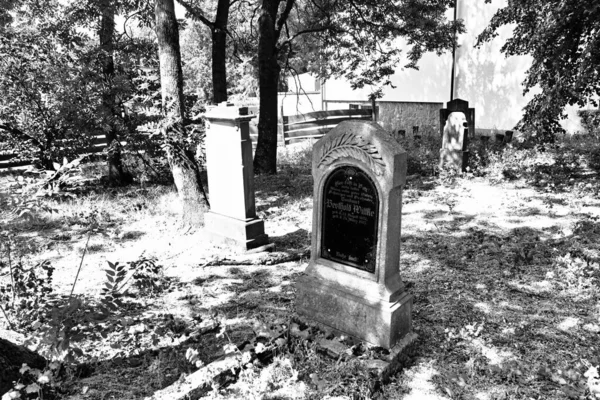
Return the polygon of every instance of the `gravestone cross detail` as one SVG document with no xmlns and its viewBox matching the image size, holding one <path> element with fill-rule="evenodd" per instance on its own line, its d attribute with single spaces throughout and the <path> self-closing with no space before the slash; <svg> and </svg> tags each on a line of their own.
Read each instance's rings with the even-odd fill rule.
<svg viewBox="0 0 600 400">
<path fill-rule="evenodd" d="M 406 153 L 394 139 L 376 123 L 364 121 L 344 121 L 317 142 L 313 149 L 312 173 L 314 178 L 313 219 L 311 258 L 305 273 L 297 282 L 297 311 L 301 316 L 376 345 L 390 349 L 413 329 L 411 316 L 413 296 L 405 291 L 399 271 L 402 190 L 406 177 Z"/>
</svg>

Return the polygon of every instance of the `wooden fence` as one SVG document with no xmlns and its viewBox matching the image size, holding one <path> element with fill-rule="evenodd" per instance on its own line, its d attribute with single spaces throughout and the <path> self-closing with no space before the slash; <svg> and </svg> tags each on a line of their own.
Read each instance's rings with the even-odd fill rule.
<svg viewBox="0 0 600 400">
<path fill-rule="evenodd" d="M 344 120 L 372 120 L 372 110 L 366 109 L 345 109 L 341 110 L 320 111 L 290 116 L 283 116 L 283 135 L 285 144 L 295 143 L 304 140 L 312 140 L 320 138 Z"/>
<path fill-rule="evenodd" d="M 32 165 L 38 160 L 35 158 L 24 159 L 20 158 L 19 154 L 7 152 L 0 154 L 0 170 L 6 169 L 27 167 Z M 103 151 L 107 144 L 105 135 L 98 135 L 93 137 L 90 146 L 82 151 L 82 153 L 99 153 Z M 62 143 L 67 149 L 70 141 L 66 140 Z"/>
</svg>

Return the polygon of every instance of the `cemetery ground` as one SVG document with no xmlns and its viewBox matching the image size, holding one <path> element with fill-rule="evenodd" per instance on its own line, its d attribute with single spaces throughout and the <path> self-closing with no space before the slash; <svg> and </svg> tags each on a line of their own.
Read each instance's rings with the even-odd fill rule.
<svg viewBox="0 0 600 400">
<path fill-rule="evenodd" d="M 38 318 L 34 308 L 0 314 L 0 336 L 21 344 L 28 338 L 47 339 L 46 345 L 64 344 L 64 356 L 71 348 L 78 362 L 54 370 L 38 383 L 46 398 L 95 399 L 143 399 L 199 370 L 207 378 L 193 396 L 220 399 L 285 398 L 399 399 L 591 399 L 600 397 L 600 379 L 594 373 L 600 366 L 600 191 L 597 158 L 586 143 L 566 142 L 542 152 L 531 149 L 507 149 L 497 154 L 478 151 L 474 159 L 488 166 L 464 177 L 411 174 L 403 195 L 400 275 L 414 296 L 413 327 L 419 338 L 401 357 L 398 371 L 383 382 L 360 361 L 381 354 L 381 349 L 347 345 L 356 354 L 327 354 L 316 343 L 328 334 L 311 327 L 294 336 L 304 326 L 295 319 L 295 282 L 308 264 L 312 215 L 312 182 L 309 151 L 302 145 L 282 153 L 279 175 L 256 177 L 257 211 L 275 248 L 272 252 L 245 253 L 204 241 L 201 232 L 185 231 L 177 224 L 177 195 L 169 185 L 136 185 L 124 188 L 104 187 L 95 180 L 92 165 L 56 195 L 0 210 L 2 236 L 0 287 L 10 286 L 9 265 L 29 268 L 45 260 L 55 267 L 49 294 L 38 294 L 36 307 L 70 301 L 59 327 L 70 324 L 61 340 L 52 339 L 52 323 Z M 1 194 L 6 198 L 37 183 L 35 178 L 16 174 L 0 176 Z M 209 365 L 222 365 L 215 379 Z M 121 301 L 112 308 L 105 306 L 116 296 Z M 113 285 L 109 301 L 104 283 Z M 4 309 L 13 300 L 0 299 Z"/>
</svg>

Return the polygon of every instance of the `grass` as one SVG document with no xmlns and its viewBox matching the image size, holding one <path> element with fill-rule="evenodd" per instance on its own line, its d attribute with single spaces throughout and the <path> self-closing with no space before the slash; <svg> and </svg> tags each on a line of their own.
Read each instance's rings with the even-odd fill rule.
<svg viewBox="0 0 600 400">
<path fill-rule="evenodd" d="M 203 397 L 219 399 L 263 398 L 424 399 L 593 399 L 585 372 L 600 365 L 600 229 L 600 199 L 597 173 L 589 162 L 590 146 L 567 141 L 542 153 L 512 148 L 491 152 L 477 176 L 467 175 L 451 183 L 427 176 L 410 180 L 404 191 L 400 275 L 414 296 L 413 327 L 420 337 L 403 361 L 403 368 L 384 384 L 356 361 L 343 362 L 321 355 L 311 342 L 294 339 L 277 351 L 273 362 L 257 362 L 202 392 Z M 75 293 L 87 302 L 98 297 L 107 261 L 125 262 L 144 257 L 155 259 L 162 267 L 161 289 L 146 296 L 134 289 L 125 298 L 125 308 L 112 318 L 115 328 L 105 340 L 91 334 L 80 344 L 87 364 L 63 383 L 64 397 L 92 399 L 141 399 L 197 369 L 184 356 L 189 347 L 196 350 L 205 364 L 223 355 L 225 344 L 251 342 L 256 336 L 257 324 L 289 324 L 294 314 L 295 281 L 307 266 L 307 260 L 276 265 L 206 266 L 204 260 L 236 254 L 236 250 L 203 242 L 200 233 L 182 234 L 174 223 L 179 212 L 176 194 L 170 186 L 135 186 L 113 190 L 91 184 L 71 198 L 40 200 L 42 206 L 29 215 L 4 224 L 1 231 L 13 234 L 12 258 L 31 263 L 49 259 L 56 267 L 55 290 L 68 294 L 88 235 L 90 240 Z M 312 186 L 310 149 L 306 147 L 280 155 L 279 175 L 256 178 L 257 211 L 278 251 L 294 251 L 309 248 L 312 225 Z M 227 328 L 227 337 L 216 337 L 215 332 L 194 336 L 202 323 L 217 318 Z M 5 262 L 7 249 L 3 241 L 2 256 Z M 0 217 L 8 222 L 8 209 Z"/>
</svg>

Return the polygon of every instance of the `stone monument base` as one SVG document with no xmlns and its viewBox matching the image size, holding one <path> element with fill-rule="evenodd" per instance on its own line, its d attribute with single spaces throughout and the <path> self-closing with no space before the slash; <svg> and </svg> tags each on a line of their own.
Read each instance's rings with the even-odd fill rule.
<svg viewBox="0 0 600 400">
<path fill-rule="evenodd" d="M 468 165 L 469 155 L 469 151 L 454 150 L 444 149 L 440 149 L 440 168 L 447 166 L 461 171 L 466 172 Z"/>
<path fill-rule="evenodd" d="M 247 250 L 264 245 L 268 243 L 268 237 L 264 232 L 264 221 L 258 218 L 254 218 L 241 220 L 219 214 L 209 211 L 204 215 L 204 228 L 205 236 L 212 241 L 225 243 L 229 245 Z"/>
<path fill-rule="evenodd" d="M 379 299 L 370 299 L 356 296 L 321 279 L 309 276 L 301 276 L 296 283 L 297 293 L 296 307 L 299 315 L 327 326 L 356 338 L 390 350 L 399 341 L 412 330 L 412 312 L 413 296 L 407 292 L 403 293 L 397 301 L 391 302 L 386 302 Z"/>
<path fill-rule="evenodd" d="M 313 342 L 319 353 L 345 362 L 353 361 L 358 363 L 371 372 L 373 378 L 381 380 L 384 384 L 388 382 L 390 377 L 401 368 L 406 366 L 402 355 L 416 352 L 417 334 L 413 332 L 408 333 L 390 349 L 383 350 L 377 346 L 352 338 L 347 335 L 322 324 L 300 319 L 291 323 L 289 331 L 291 336 L 307 342 Z"/>
</svg>

